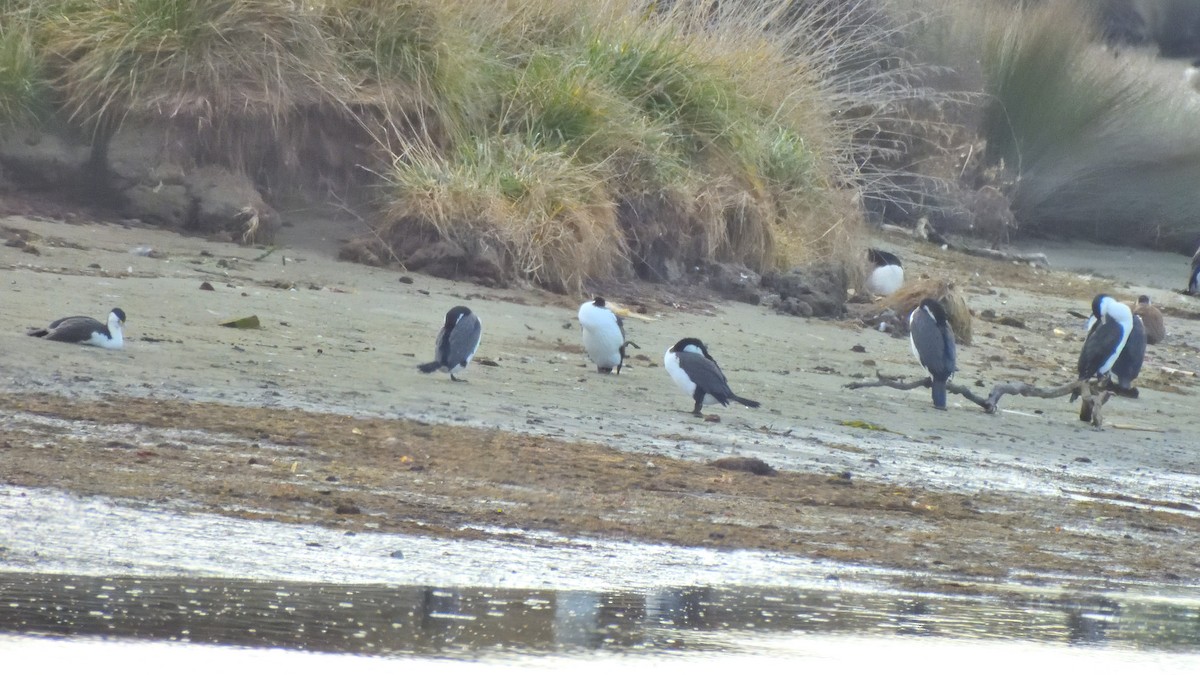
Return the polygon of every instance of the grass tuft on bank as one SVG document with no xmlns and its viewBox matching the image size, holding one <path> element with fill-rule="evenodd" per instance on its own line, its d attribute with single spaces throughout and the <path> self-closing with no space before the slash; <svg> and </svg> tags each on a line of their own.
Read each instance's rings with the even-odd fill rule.
<svg viewBox="0 0 1200 675">
<path fill-rule="evenodd" d="M 11 6 L 0 4 L 5 19 L 0 25 L 0 124 L 22 124 L 36 120 L 49 110 L 49 89 L 42 77 L 42 56 L 34 44 L 32 8 L 14 2 Z"/>
<path fill-rule="evenodd" d="M 819 61 L 790 49 L 787 40 L 764 29 L 770 17 L 761 6 L 714 13 L 707 3 L 678 3 L 660 12 L 634 2 L 556 3 L 545 0 L 513 8 L 509 2 L 482 2 L 463 7 L 466 24 L 495 65 L 493 108 L 460 144 L 467 149 L 444 155 L 417 151 L 398 161 L 387 175 L 396 229 L 382 232 L 388 241 L 412 235 L 411 228 L 431 228 L 469 250 L 489 248 L 499 251 L 520 274 L 552 287 L 576 289 L 585 281 L 636 272 L 648 277 L 664 276 L 664 256 L 691 263 L 712 259 L 736 262 L 760 271 L 808 259 L 850 257 L 842 233 L 857 231 L 858 217 L 838 192 L 839 181 L 849 182 L 849 135 L 833 121 Z M 501 176 L 535 175 L 538 191 L 496 189 Z M 497 156 L 523 159 L 515 171 L 490 171 Z M 531 212 L 543 225 L 531 240 L 523 221 Z M 443 176 L 436 200 L 427 187 L 431 176 Z M 480 202 L 507 200 L 501 208 L 480 209 Z M 529 158 L 555 158 L 533 171 Z M 479 227 L 480 217 L 508 219 Z"/>
<path fill-rule="evenodd" d="M 269 184 L 280 175 L 330 187 L 353 180 L 371 185 L 378 209 L 377 235 L 388 251 L 412 252 L 412 241 L 447 240 L 468 251 L 494 250 L 511 277 L 572 291 L 591 281 L 636 273 L 656 279 L 670 266 L 722 259 L 760 271 L 815 259 L 853 260 L 861 219 L 849 196 L 856 187 L 856 125 L 869 124 L 868 116 L 838 121 L 830 45 L 801 37 L 828 28 L 838 0 L 813 0 L 787 12 L 769 1 L 744 3 L 604 1 L 410 0 L 5 0 L 0 6 L 0 113 L 6 121 L 39 118 L 37 105 L 53 101 L 54 117 L 92 134 L 101 147 L 122 127 L 161 127 L 184 148 L 176 161 L 232 165 Z M 869 42 L 870 30 L 859 30 L 854 39 Z"/>
</svg>

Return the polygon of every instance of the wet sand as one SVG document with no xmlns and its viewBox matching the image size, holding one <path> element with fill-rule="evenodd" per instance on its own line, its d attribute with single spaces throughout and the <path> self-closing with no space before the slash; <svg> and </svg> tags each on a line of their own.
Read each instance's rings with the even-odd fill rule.
<svg viewBox="0 0 1200 675">
<path fill-rule="evenodd" d="M 1001 414 L 988 415 L 959 398 L 944 413 L 931 408 L 927 391 L 845 390 L 843 384 L 875 374 L 919 376 L 906 342 L 847 321 L 806 320 L 653 285 L 611 289 L 610 298 L 644 309 L 656 322 L 629 321 L 629 336 L 643 347 L 620 377 L 597 374 L 581 354 L 575 310 L 582 299 L 520 289 L 497 290 L 336 261 L 337 227 L 305 222 L 283 233 L 280 248 L 270 253 L 152 230 L 5 218 L 0 227 L 29 230 L 39 254 L 0 247 L 0 273 L 10 329 L 0 335 L 0 408 L 0 481 L 16 486 L 46 487 L 232 516 L 461 538 L 518 537 L 523 530 L 725 548 L 748 548 L 981 579 L 1126 578 L 1185 584 L 1200 577 L 1200 567 L 1188 545 L 1200 531 L 1196 377 L 1164 370 L 1200 372 L 1200 323 L 1181 317 L 1200 310 L 1200 302 L 1173 293 L 1187 272 L 1183 256 L 1095 248 L 1051 247 L 1055 271 L 974 259 L 907 242 L 883 242 L 903 255 L 911 278 L 924 273 L 957 280 L 973 310 L 1020 320 L 1024 328 L 975 320 L 975 345 L 960 348 L 960 382 L 983 394 L 997 381 L 1021 380 L 1045 386 L 1069 381 L 1082 338 L 1081 322 L 1066 310 L 1084 311 L 1098 289 L 1130 299 L 1146 291 L 1169 310 L 1167 343 L 1150 347 L 1138 400 L 1117 399 L 1106 408 L 1108 429 L 1098 432 L 1079 422 L 1068 401 L 1005 397 Z M 762 409 L 713 407 L 719 422 L 697 420 L 660 365 L 664 349 L 685 335 L 705 339 L 738 393 L 763 401 Z M 469 304 L 484 321 L 483 343 L 463 385 L 415 369 L 430 356 L 443 313 L 454 304 Z M 69 313 L 102 316 L 115 305 L 129 314 L 127 349 L 113 352 L 29 339 L 23 331 Z M 708 461 L 729 456 L 757 456 L 782 473 L 764 478 L 712 467 Z M 258 315 L 262 330 L 223 329 L 219 322 Z M 1101 278 L 1071 271 L 1116 269 L 1120 278 Z M 155 258 L 130 252 L 150 246 Z"/>
</svg>

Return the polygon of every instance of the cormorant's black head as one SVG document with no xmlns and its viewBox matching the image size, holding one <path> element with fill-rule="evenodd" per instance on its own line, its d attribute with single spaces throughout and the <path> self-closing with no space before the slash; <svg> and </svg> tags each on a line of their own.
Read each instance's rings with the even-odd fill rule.
<svg viewBox="0 0 1200 675">
<path fill-rule="evenodd" d="M 946 325 L 948 320 L 946 311 L 940 302 L 931 298 L 921 300 L 920 307 L 930 313 L 934 319 L 936 324 L 940 326 Z"/>
<path fill-rule="evenodd" d="M 1099 294 L 1093 299 L 1092 306 L 1092 315 L 1099 319 L 1103 318 L 1105 300 L 1112 300 L 1107 294 Z"/>
<path fill-rule="evenodd" d="M 471 310 L 464 306 L 455 306 L 446 313 L 445 323 L 446 328 L 452 328 L 463 318 L 471 314 Z"/>
<path fill-rule="evenodd" d="M 715 361 L 708 352 L 706 347 L 701 340 L 694 338 L 684 338 L 676 343 L 669 351 L 676 353 L 687 351 L 701 354 L 710 360 Z"/>
<path fill-rule="evenodd" d="M 126 315 L 124 311 L 119 308 L 113 308 L 110 313 L 116 315 L 121 323 L 125 323 L 126 319 Z"/>
<path fill-rule="evenodd" d="M 606 306 L 606 302 L 604 298 L 599 296 L 596 296 L 592 304 L 598 307 L 603 308 Z"/>
<path fill-rule="evenodd" d="M 1151 306 L 1151 300 L 1148 295 L 1140 295 L 1137 300 L 1137 304 L 1140 306 Z"/>
<path fill-rule="evenodd" d="M 889 252 L 883 251 L 878 249 L 870 248 L 868 251 L 868 258 L 871 263 L 876 266 L 894 265 L 902 268 L 900 260 L 897 256 Z"/>
</svg>

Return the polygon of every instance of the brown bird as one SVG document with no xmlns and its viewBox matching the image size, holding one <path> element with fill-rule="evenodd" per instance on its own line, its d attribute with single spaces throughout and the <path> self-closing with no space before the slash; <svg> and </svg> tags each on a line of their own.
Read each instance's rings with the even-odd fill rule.
<svg viewBox="0 0 1200 675">
<path fill-rule="evenodd" d="M 1165 339 L 1166 334 L 1162 312 L 1156 307 L 1152 305 L 1149 296 L 1141 295 L 1138 299 L 1136 305 L 1132 306 L 1133 313 L 1141 318 L 1144 324 L 1147 344 L 1154 345 Z"/>
</svg>

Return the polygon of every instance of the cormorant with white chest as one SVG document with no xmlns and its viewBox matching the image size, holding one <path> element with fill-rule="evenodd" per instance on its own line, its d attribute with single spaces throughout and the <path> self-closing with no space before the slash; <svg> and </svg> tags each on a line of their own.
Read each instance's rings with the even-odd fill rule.
<svg viewBox="0 0 1200 675">
<path fill-rule="evenodd" d="M 125 312 L 119 308 L 113 308 L 110 313 L 106 324 L 87 316 L 71 316 L 58 319 L 50 323 L 46 328 L 27 331 L 28 336 L 43 338 L 48 340 L 96 346 L 109 349 L 121 349 L 124 343 L 123 328 L 126 318 Z"/>
<path fill-rule="evenodd" d="M 866 283 L 867 290 L 874 295 L 886 296 L 896 292 L 903 285 L 904 277 L 904 272 L 901 262 L 897 256 L 891 253 L 877 249 L 871 248 L 868 251 L 868 259 L 871 266 Z"/>
<path fill-rule="evenodd" d="M 582 341 L 589 358 L 596 364 L 598 372 L 620 374 L 626 355 L 626 347 L 631 346 L 638 348 L 637 344 L 626 339 L 621 314 L 628 314 L 623 309 L 601 297 L 597 296 L 594 300 L 583 303 L 580 307 L 578 317 L 582 330 Z"/>
<path fill-rule="evenodd" d="M 664 356 L 664 366 L 679 388 L 692 397 L 695 403 L 692 414 L 700 417 L 703 404 L 717 402 L 726 407 L 731 400 L 755 409 L 760 406 L 759 402 L 735 395 L 729 387 L 726 377 L 703 343 L 697 338 L 684 338 L 668 349 Z"/>
<path fill-rule="evenodd" d="M 1098 294 L 1092 302 L 1092 315 L 1089 319 L 1089 331 L 1081 350 L 1078 362 L 1078 379 L 1083 381 L 1108 375 L 1122 352 L 1133 330 L 1134 320 L 1132 312 L 1128 306 L 1105 294 Z"/>
</svg>

